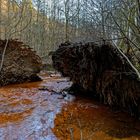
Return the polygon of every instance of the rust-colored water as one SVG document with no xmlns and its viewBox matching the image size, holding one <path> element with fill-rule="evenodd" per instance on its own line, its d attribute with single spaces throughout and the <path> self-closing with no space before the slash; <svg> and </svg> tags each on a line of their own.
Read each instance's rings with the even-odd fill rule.
<svg viewBox="0 0 140 140">
<path fill-rule="evenodd" d="M 59 92 L 66 87 L 68 87 L 72 84 L 58 75 L 52 75 L 52 77 L 44 74 L 42 77 L 45 81 L 40 82 L 20 84 L 18 85 L 13 85 L 1 88 L 0 89 L 0 140 L 63 140 L 117 140 L 121 139 L 126 140 L 140 140 L 140 122 L 133 119 L 128 115 L 124 113 L 118 113 L 112 112 L 109 108 L 99 104 L 94 101 L 90 99 L 85 99 L 78 97 L 74 100 L 64 99 L 61 95 L 50 92 L 46 90 L 39 90 L 40 87 L 44 86 L 51 90 Z"/>
</svg>

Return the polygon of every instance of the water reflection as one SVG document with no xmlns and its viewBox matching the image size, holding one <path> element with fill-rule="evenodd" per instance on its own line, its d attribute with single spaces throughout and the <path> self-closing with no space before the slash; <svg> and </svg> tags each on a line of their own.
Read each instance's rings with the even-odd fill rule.
<svg viewBox="0 0 140 140">
<path fill-rule="evenodd" d="M 0 89 L 0 140 L 55 140 L 57 139 L 55 135 L 53 134 L 52 129 L 54 126 L 54 120 L 56 116 L 56 114 L 60 113 L 62 106 L 67 103 L 65 100 L 62 100 L 62 96 L 57 94 L 53 94 L 47 91 L 41 91 L 37 89 L 42 86 L 46 86 L 49 88 L 54 88 L 54 90 L 60 90 L 68 85 L 66 81 L 66 79 L 63 79 L 59 77 L 51 77 L 50 81 L 50 77 L 46 78 L 46 75 L 45 78 L 43 82 L 30 83 L 15 85 L 4 87 Z M 61 81 L 61 85 L 59 82 L 57 81 Z"/>
</svg>

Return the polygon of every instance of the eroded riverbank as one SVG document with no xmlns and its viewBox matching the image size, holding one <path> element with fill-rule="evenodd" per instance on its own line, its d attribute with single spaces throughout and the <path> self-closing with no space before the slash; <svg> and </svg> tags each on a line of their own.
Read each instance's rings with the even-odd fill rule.
<svg viewBox="0 0 140 140">
<path fill-rule="evenodd" d="M 108 140 L 117 139 L 136 140 L 140 140 L 140 122 L 133 119 L 124 113 L 118 113 L 112 112 L 109 108 L 99 104 L 87 98 L 76 97 L 75 101 L 69 101 L 64 99 L 62 95 L 49 92 L 53 90 L 58 92 L 67 87 L 68 87 L 72 84 L 58 75 L 50 75 L 43 74 L 42 77 L 44 80 L 40 82 L 20 84 L 18 85 L 12 85 L 0 88 L 0 140 L 58 140 L 56 139 L 65 140 Z M 39 88 L 45 86 L 51 90 L 39 90 Z"/>
</svg>

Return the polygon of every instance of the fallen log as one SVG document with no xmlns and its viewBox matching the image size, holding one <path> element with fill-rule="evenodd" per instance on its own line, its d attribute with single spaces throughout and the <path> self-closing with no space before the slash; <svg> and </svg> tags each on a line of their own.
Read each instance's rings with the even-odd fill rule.
<svg viewBox="0 0 140 140">
<path fill-rule="evenodd" d="M 91 42 L 83 44 L 84 43 L 65 43 L 60 45 L 58 49 L 54 52 L 52 56 L 53 64 L 54 68 L 59 71 L 62 75 L 66 77 L 70 77 L 70 78 L 74 85 L 77 85 L 83 89 L 88 93 L 89 91 L 98 96 L 100 100 L 104 103 L 109 105 L 113 107 L 117 107 L 122 108 L 136 115 L 136 116 L 140 116 L 140 83 L 139 78 L 136 72 L 132 67 L 125 57 L 121 54 L 117 48 L 110 44 L 99 45 L 92 42 Z"/>
<path fill-rule="evenodd" d="M 42 80 L 36 75 L 40 72 L 42 65 L 42 63 L 40 58 L 30 47 L 26 45 L 22 42 L 15 40 L 0 40 L 0 63 L 2 67 L 1 66 L 0 75 L 0 86 L 2 86 L 15 83 L 21 83 L 29 81 L 35 81 Z M 5 46 L 6 44 L 6 48 L 5 53 L 3 53 L 5 48 Z M 2 57 L 4 58 L 2 61 Z"/>
</svg>

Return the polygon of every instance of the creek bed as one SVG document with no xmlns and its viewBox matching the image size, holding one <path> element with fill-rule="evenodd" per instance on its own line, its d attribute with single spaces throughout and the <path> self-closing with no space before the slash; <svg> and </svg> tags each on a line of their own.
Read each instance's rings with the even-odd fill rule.
<svg viewBox="0 0 140 140">
<path fill-rule="evenodd" d="M 104 106 L 89 98 L 75 97 L 72 96 L 73 100 L 69 100 L 65 98 L 60 94 L 50 92 L 53 90 L 59 93 L 63 89 L 71 86 L 71 82 L 67 79 L 63 78 L 57 74 L 47 75 L 49 74 L 42 74 L 43 81 L 39 82 L 11 85 L 4 87 L 0 88 L 0 140 L 63 140 L 116 140 L 120 139 L 127 140 L 140 140 L 140 122 L 131 117 L 126 113 L 119 112 L 115 112 L 111 111 L 108 107 Z M 47 87 L 50 91 L 46 90 L 39 90 L 40 87 Z"/>
</svg>

